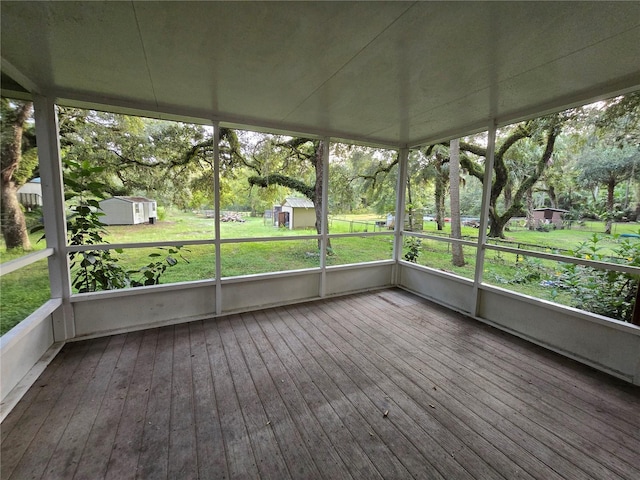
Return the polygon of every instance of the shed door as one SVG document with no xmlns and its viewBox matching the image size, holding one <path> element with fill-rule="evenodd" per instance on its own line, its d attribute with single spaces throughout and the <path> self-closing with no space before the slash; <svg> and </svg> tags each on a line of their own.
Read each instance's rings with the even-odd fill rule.
<svg viewBox="0 0 640 480">
<path fill-rule="evenodd" d="M 289 212 L 278 212 L 278 226 L 281 227 L 287 227 L 289 224 Z"/>
</svg>

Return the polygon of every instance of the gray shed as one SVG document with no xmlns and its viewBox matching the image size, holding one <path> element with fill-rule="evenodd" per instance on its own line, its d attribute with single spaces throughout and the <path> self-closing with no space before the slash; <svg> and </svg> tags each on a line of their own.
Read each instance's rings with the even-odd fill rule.
<svg viewBox="0 0 640 480">
<path fill-rule="evenodd" d="M 156 201 L 144 197 L 128 196 L 114 196 L 114 197 L 100 201 L 100 208 L 105 215 L 100 220 L 107 225 L 131 225 L 145 223 L 155 223 L 157 216 L 157 205 Z"/>
</svg>

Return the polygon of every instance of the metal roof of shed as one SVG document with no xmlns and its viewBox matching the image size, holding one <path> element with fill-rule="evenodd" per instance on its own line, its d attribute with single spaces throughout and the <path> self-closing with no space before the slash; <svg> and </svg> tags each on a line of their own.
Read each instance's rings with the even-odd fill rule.
<svg viewBox="0 0 640 480">
<path fill-rule="evenodd" d="M 194 121 L 219 121 L 224 125 L 316 135 L 389 146 L 414 145 L 486 128 L 492 118 L 501 124 L 637 88 L 640 84 L 640 2 L 144 2 L 28 2 L 4 0 L 0 2 L 2 77 L 3 94 L 20 95 L 28 91 L 58 98 L 58 103 Z"/>
<path fill-rule="evenodd" d="M 306 198 L 298 197 L 288 197 L 283 204 L 283 206 L 288 206 L 294 208 L 314 208 L 314 205 L 312 201 Z"/>
</svg>

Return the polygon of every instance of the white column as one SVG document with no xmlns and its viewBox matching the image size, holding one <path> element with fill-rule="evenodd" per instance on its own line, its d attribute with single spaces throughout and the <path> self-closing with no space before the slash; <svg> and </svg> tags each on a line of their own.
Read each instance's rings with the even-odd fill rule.
<svg viewBox="0 0 640 480">
<path fill-rule="evenodd" d="M 479 234 L 477 246 L 473 291 L 473 296 L 474 308 L 473 313 L 477 316 L 479 312 L 479 288 L 483 278 L 483 274 L 488 223 L 491 191 L 493 175 L 496 131 L 496 125 L 494 121 L 489 126 L 487 152 L 483 182 L 483 193 L 480 220 Z"/>
<path fill-rule="evenodd" d="M 54 249 L 54 255 L 49 258 L 49 279 L 52 298 L 58 298 L 62 300 L 62 308 L 54 313 L 54 341 L 62 341 L 75 337 L 75 327 L 72 307 L 70 302 L 71 292 L 71 284 L 69 268 L 69 261 L 66 249 L 67 241 L 65 204 L 64 199 L 64 185 L 62 175 L 62 166 L 59 139 L 58 119 L 53 99 L 36 94 L 33 99 L 37 141 L 43 201 L 43 213 L 47 246 Z"/>
<path fill-rule="evenodd" d="M 394 233 L 395 237 L 393 253 L 393 259 L 395 263 L 393 271 L 392 285 L 398 285 L 398 262 L 401 258 L 403 247 L 403 238 L 402 233 L 404 225 L 404 215 L 405 207 L 409 149 L 403 148 L 399 150 L 399 165 L 396 189 L 397 193 L 395 211 L 395 220 Z"/>
<path fill-rule="evenodd" d="M 320 261 L 321 275 L 319 296 L 323 298 L 326 294 L 326 260 L 328 240 L 328 226 L 327 222 L 328 212 L 329 169 L 329 159 L 330 139 L 325 137 L 322 141 L 323 143 L 322 172 L 322 208 L 321 231 L 321 238 Z"/>
<path fill-rule="evenodd" d="M 222 312 L 222 295 L 221 272 L 220 216 L 220 153 L 219 149 L 220 135 L 220 128 L 218 122 L 214 122 L 213 142 L 214 162 L 214 208 L 215 260 L 215 280 L 216 278 L 215 291 L 216 313 L 219 316 Z"/>
</svg>

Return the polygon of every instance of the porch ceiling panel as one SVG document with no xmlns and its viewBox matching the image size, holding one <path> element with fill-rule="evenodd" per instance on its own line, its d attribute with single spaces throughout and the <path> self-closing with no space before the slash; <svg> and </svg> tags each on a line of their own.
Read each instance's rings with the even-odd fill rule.
<svg viewBox="0 0 640 480">
<path fill-rule="evenodd" d="M 19 3 L 1 2 L 2 19 L 1 50 L 3 60 L 7 60 L 46 93 L 50 91 L 69 92 L 107 98 L 117 98 L 141 102 L 153 102 L 151 81 L 146 69 L 144 50 L 136 26 L 136 20 L 130 4 L 122 2 L 27 2 L 23 5 Z"/>
<path fill-rule="evenodd" d="M 216 118 L 229 123 L 277 128 L 401 146 L 464 131 L 494 118 L 507 120 L 640 86 L 640 2 L 73 2 L 2 2 L 1 52 L 3 65 L 39 87 L 40 91 L 64 99 L 82 99 L 85 105 L 110 103 L 135 110 Z"/>
</svg>

